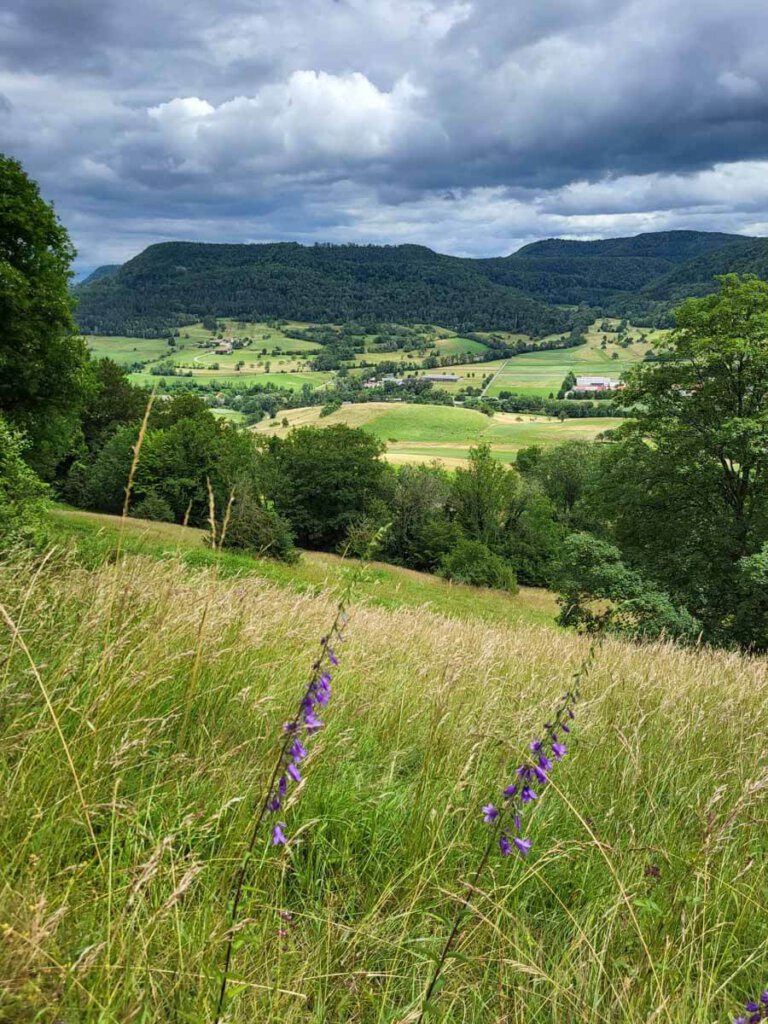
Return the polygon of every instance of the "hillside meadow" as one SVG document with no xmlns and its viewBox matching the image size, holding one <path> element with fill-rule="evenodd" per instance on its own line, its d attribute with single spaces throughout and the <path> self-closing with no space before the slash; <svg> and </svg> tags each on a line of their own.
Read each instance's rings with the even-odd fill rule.
<svg viewBox="0 0 768 1024">
<path fill-rule="evenodd" d="M 334 610 L 344 571 L 309 590 L 265 578 L 257 563 L 217 561 L 190 565 L 170 550 L 139 555 L 130 548 L 141 523 L 118 531 L 103 551 L 76 552 L 61 537 L 47 555 L 20 555 L 1 561 L 0 685 L 3 691 L 2 803 L 0 807 L 0 1017 L 11 1022 L 213 1021 L 233 876 L 247 843 L 250 816 L 280 742 L 280 724 L 291 716 Z M 569 737 L 569 751 L 527 818 L 528 859 L 490 857 L 428 1020 L 449 1024 L 706 1023 L 729 1020 L 748 996 L 764 987 L 768 957 L 768 741 L 767 662 L 732 653 L 605 641 L 597 651 Z M 273 848 L 264 829 L 249 864 L 225 1018 L 228 1022 L 414 1022 L 423 989 L 487 834 L 480 807 L 499 796 L 588 651 L 588 639 L 531 622 L 496 622 L 413 607 L 381 607 L 353 597 L 325 722 L 283 810 L 288 844 Z"/>
<path fill-rule="evenodd" d="M 349 404 L 326 416 L 321 416 L 320 406 L 285 410 L 275 419 L 262 421 L 255 429 L 257 433 L 272 436 L 284 436 L 293 428 L 303 426 L 332 426 L 340 423 L 364 429 L 386 444 L 386 458 L 393 463 L 438 461 L 451 468 L 465 464 L 471 447 L 486 442 L 491 445 L 493 456 L 503 462 L 513 462 L 519 449 L 532 445 L 549 445 L 571 440 L 592 440 L 600 434 L 619 425 L 621 420 L 610 418 L 582 418 L 562 421 L 553 417 L 497 413 L 492 418 L 475 410 L 453 407 L 397 403 L 370 402 Z"/>
</svg>

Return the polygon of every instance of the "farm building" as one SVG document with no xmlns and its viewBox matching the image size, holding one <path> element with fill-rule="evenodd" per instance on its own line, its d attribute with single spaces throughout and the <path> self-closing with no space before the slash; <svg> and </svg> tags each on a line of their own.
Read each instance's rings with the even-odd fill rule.
<svg viewBox="0 0 768 1024">
<path fill-rule="evenodd" d="M 455 383 L 463 379 L 459 376 L 454 374 L 425 374 L 421 379 L 435 383 Z"/>
<path fill-rule="evenodd" d="M 217 346 L 215 350 L 216 354 L 230 354 L 233 350 L 233 346 L 231 342 L 227 341 L 221 341 Z"/>
<path fill-rule="evenodd" d="M 364 387 L 368 389 L 372 389 L 390 384 L 397 386 L 402 386 L 404 383 L 404 379 L 391 376 L 387 376 L 379 380 L 374 378 L 365 382 Z"/>
<path fill-rule="evenodd" d="M 594 391 L 617 390 L 622 386 L 620 381 L 614 378 L 599 376 L 577 376 L 575 385 L 573 390 L 578 391 Z"/>
</svg>

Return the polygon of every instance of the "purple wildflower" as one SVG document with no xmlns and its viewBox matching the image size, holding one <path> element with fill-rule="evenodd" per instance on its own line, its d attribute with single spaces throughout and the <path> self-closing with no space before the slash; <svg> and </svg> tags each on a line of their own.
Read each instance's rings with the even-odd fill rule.
<svg viewBox="0 0 768 1024">
<path fill-rule="evenodd" d="M 278 784 L 278 792 L 280 796 L 284 796 L 287 791 L 287 779 L 285 775 L 280 777 Z"/>
<path fill-rule="evenodd" d="M 748 1016 L 742 1015 L 734 1019 L 733 1024 L 759 1024 L 768 1020 L 768 990 L 764 990 L 759 997 L 759 1002 L 756 1000 L 749 1000 L 744 1007 L 747 1012 Z"/>
<path fill-rule="evenodd" d="M 482 811 L 484 815 L 484 819 L 486 823 L 491 823 L 499 816 L 499 812 L 493 804 L 490 803 L 483 807 Z"/>
<path fill-rule="evenodd" d="M 492 821 L 500 815 L 509 814 L 514 824 L 514 830 L 520 837 L 522 833 L 521 817 L 525 807 L 538 799 L 538 789 L 547 785 L 555 763 L 561 760 L 567 753 L 566 745 L 557 737 L 571 731 L 566 721 L 574 718 L 572 706 L 579 698 L 578 688 L 563 695 L 553 718 L 544 724 L 543 733 L 527 745 L 535 757 L 534 764 L 522 763 L 515 770 L 518 781 L 505 787 L 503 793 L 505 803 L 502 811 L 497 811 L 491 803 L 482 809 L 487 821 Z M 506 823 L 501 832 L 505 840 L 512 830 Z M 519 848 L 521 853 L 527 853 L 530 848 L 530 840 L 522 840 L 526 849 Z M 491 818 L 487 817 L 488 807 L 497 812 Z"/>
<path fill-rule="evenodd" d="M 324 722 L 315 716 L 314 712 L 309 712 L 305 717 L 304 722 L 308 733 L 312 733 L 323 727 Z"/>
<path fill-rule="evenodd" d="M 287 733 L 293 733 L 297 732 L 299 727 L 298 722 L 293 721 L 284 723 L 283 730 Z"/>
<path fill-rule="evenodd" d="M 281 800 L 277 797 L 272 797 L 267 806 L 269 811 L 274 812 L 280 809 L 281 805 Z"/>
<path fill-rule="evenodd" d="M 284 845 L 287 841 L 286 837 L 283 831 L 284 822 L 280 822 L 275 825 L 273 829 L 273 836 L 272 841 L 273 845 Z"/>
<path fill-rule="evenodd" d="M 298 738 L 295 738 L 289 750 L 290 756 L 296 761 L 303 759 L 307 756 L 307 751 L 306 749 Z"/>
<path fill-rule="evenodd" d="M 298 767 L 294 763 L 290 763 L 287 768 L 287 772 L 296 783 L 300 783 L 302 778 Z"/>
<path fill-rule="evenodd" d="M 338 666 L 339 662 L 338 658 L 333 650 L 329 648 L 328 651 L 328 656 L 330 661 L 334 666 Z"/>
<path fill-rule="evenodd" d="M 532 845 L 530 840 L 518 837 L 515 837 L 513 841 L 520 855 L 524 857 L 529 853 Z"/>
<path fill-rule="evenodd" d="M 512 846 L 507 836 L 506 835 L 502 835 L 499 840 L 499 845 L 500 851 L 503 856 L 509 856 L 512 851 Z"/>
</svg>

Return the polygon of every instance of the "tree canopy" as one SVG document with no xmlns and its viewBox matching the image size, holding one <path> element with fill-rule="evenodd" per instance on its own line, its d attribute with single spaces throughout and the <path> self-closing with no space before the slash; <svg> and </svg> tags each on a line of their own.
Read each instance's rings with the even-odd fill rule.
<svg viewBox="0 0 768 1024">
<path fill-rule="evenodd" d="M 50 477 L 78 431 L 80 410 L 92 385 L 84 342 L 76 336 L 69 287 L 74 250 L 66 230 L 18 162 L 0 154 L 0 410 L 11 424 L 25 431 L 31 442 L 25 457 L 44 475 Z"/>
</svg>

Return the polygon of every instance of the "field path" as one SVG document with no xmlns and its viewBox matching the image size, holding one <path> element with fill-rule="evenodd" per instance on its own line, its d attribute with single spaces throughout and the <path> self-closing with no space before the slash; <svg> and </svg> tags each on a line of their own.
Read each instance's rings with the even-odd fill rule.
<svg viewBox="0 0 768 1024">
<path fill-rule="evenodd" d="M 508 358 L 498 369 L 484 387 L 481 392 L 480 396 L 481 398 L 485 395 L 487 391 L 493 384 L 496 379 L 506 368 L 510 360 Z"/>
</svg>

